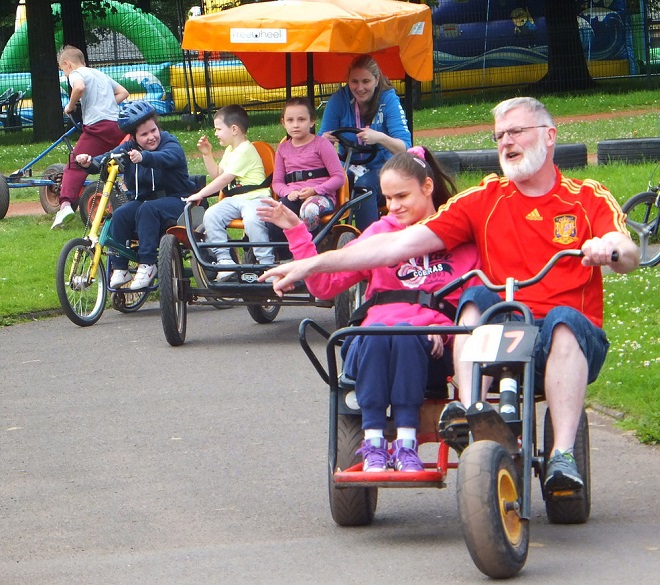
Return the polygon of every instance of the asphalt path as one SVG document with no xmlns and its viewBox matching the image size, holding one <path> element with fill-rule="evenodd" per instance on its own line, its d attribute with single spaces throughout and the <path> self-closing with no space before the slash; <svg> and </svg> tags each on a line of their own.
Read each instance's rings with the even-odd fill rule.
<svg viewBox="0 0 660 585">
<path fill-rule="evenodd" d="M 311 316 L 330 329 L 333 315 L 329 309 L 288 308 L 270 325 L 256 325 L 244 309 L 191 308 L 186 345 L 173 349 L 164 340 L 157 305 L 151 303 L 132 316 L 108 310 L 94 327 L 78 328 L 63 316 L 0 329 L 1 408 L 0 413 L 0 585 L 58 585 L 191 584 L 474 583 L 488 581 L 473 565 L 461 535 L 456 508 L 453 471 L 447 489 L 381 489 L 375 521 L 371 527 L 346 529 L 335 526 L 329 512 L 326 481 L 327 390 L 297 344 L 297 327 L 302 317 Z M 539 584 L 656 584 L 660 573 L 660 450 L 641 445 L 596 413 L 591 413 L 593 502 L 590 522 L 579 526 L 548 525 L 538 483 L 534 482 L 530 554 L 518 581 Z"/>
</svg>

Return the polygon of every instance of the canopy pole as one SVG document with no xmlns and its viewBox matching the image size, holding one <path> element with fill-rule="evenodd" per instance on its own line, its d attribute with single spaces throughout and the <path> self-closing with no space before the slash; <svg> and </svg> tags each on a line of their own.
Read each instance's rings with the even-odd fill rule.
<svg viewBox="0 0 660 585">
<path fill-rule="evenodd" d="M 315 95 L 314 64 L 314 53 L 307 53 L 307 94 L 309 101 L 313 108 L 315 108 Z"/>
<path fill-rule="evenodd" d="M 406 74 L 404 82 L 405 95 L 404 98 L 404 109 L 408 124 L 408 127 L 411 134 L 411 139 L 413 134 L 413 107 L 414 103 L 413 88 L 413 81 L 412 77 Z"/>
<path fill-rule="evenodd" d="M 286 80 L 286 96 L 287 100 L 291 98 L 292 94 L 292 84 L 291 61 L 291 55 L 288 51 L 285 55 L 285 66 L 286 72 L 285 70 Z"/>
</svg>

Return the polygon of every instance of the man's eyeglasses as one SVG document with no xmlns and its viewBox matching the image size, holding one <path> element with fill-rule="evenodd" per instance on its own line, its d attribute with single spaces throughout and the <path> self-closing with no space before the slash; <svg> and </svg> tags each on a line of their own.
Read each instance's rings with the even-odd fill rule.
<svg viewBox="0 0 660 585">
<path fill-rule="evenodd" d="M 493 141 L 497 143 L 501 141 L 507 133 L 513 139 L 518 137 L 525 131 L 529 129 L 538 128 L 545 128 L 549 126 L 545 125 L 536 125 L 538 126 L 520 127 L 513 127 L 503 131 L 493 133 L 492 136 Z"/>
</svg>

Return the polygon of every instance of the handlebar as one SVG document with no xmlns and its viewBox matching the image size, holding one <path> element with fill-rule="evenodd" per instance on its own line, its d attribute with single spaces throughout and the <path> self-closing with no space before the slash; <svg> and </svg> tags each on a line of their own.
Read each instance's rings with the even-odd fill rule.
<svg viewBox="0 0 660 585">
<path fill-rule="evenodd" d="M 534 276 L 528 279 L 519 281 L 514 279 L 507 279 L 507 283 L 499 285 L 493 284 L 483 271 L 479 269 L 472 270 L 451 282 L 441 289 L 433 294 L 434 299 L 442 299 L 452 292 L 463 286 L 468 281 L 475 277 L 480 279 L 484 286 L 493 292 L 516 291 L 535 284 L 542 280 L 561 258 L 568 257 L 583 257 L 584 253 L 580 250 L 573 249 L 560 251 L 550 258 L 544 267 Z M 619 258 L 619 253 L 615 250 L 612 254 L 611 258 L 613 262 L 617 262 Z"/>
</svg>

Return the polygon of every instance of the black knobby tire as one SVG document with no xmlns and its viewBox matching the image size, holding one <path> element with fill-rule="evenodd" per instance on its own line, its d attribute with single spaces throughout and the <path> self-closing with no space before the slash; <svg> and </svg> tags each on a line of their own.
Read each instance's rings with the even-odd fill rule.
<svg viewBox="0 0 660 585">
<path fill-rule="evenodd" d="M 334 299 L 334 304 L 335 324 L 337 329 L 348 326 L 350 318 L 354 312 L 362 302 L 362 298 L 365 290 L 365 283 L 361 282 L 337 295 Z M 353 232 L 349 231 L 340 234 L 337 244 L 337 249 L 341 249 L 358 236 Z"/>
<path fill-rule="evenodd" d="M 281 304 L 246 304 L 246 307 L 249 314 L 256 323 L 263 324 L 272 323 L 279 313 L 281 308 Z M 246 248 L 244 254 L 244 264 L 257 264 L 253 248 Z M 273 293 L 274 299 L 278 297 Z"/>
<path fill-rule="evenodd" d="M 568 499 L 560 498 L 553 499 L 544 494 L 547 516 L 550 523 L 559 524 L 578 524 L 587 522 L 590 514 L 591 503 L 590 446 L 588 421 L 587 414 L 583 410 L 578 428 L 574 448 L 574 455 L 578 469 L 584 483 L 584 487 L 575 498 Z M 547 463 L 551 455 L 551 451 L 554 440 L 554 433 L 549 409 L 546 411 L 544 425 L 544 471 L 547 467 Z M 542 478 L 546 477 L 544 472 Z"/>
<path fill-rule="evenodd" d="M 187 303 L 179 298 L 179 282 L 183 275 L 183 261 L 177 238 L 170 234 L 165 234 L 160 241 L 158 265 L 159 293 L 162 325 L 166 339 L 171 346 L 180 346 L 185 342 L 187 321 Z"/>
<path fill-rule="evenodd" d="M 654 266 L 660 263 L 660 208 L 655 204 L 659 194 L 651 192 L 644 192 L 635 195 L 626 201 L 622 207 L 623 211 L 627 214 L 626 224 L 633 240 L 640 247 L 640 266 Z"/>
<path fill-rule="evenodd" d="M 46 213 L 53 214 L 59 210 L 60 206 L 59 198 L 61 185 L 62 175 L 64 168 L 64 164 L 56 163 L 47 167 L 43 174 L 43 179 L 53 181 L 52 185 L 43 185 L 39 187 L 39 196 L 42 207 Z"/>
<path fill-rule="evenodd" d="M 103 183 L 93 182 L 86 186 L 82 192 L 79 201 L 79 213 L 82 221 L 85 225 L 94 218 L 98 204 L 99 204 L 103 189 Z M 115 183 L 110 194 L 106 211 L 110 213 L 118 208 L 127 201 L 126 195 L 122 193 Z"/>
<path fill-rule="evenodd" d="M 56 289 L 58 298 L 65 315 L 74 323 L 82 327 L 93 325 L 99 320 L 105 308 L 107 296 L 107 284 L 102 260 L 99 264 L 95 278 L 89 283 L 89 274 L 94 254 L 94 248 L 88 239 L 79 238 L 71 240 L 65 244 L 60 253 L 56 267 Z"/>
<path fill-rule="evenodd" d="M 638 163 L 660 160 L 660 138 L 635 138 L 633 139 L 617 139 L 600 141 L 597 146 L 597 156 L 598 164 L 607 164 L 611 162 Z"/>
<path fill-rule="evenodd" d="M 0 219 L 3 219 L 6 215 L 8 211 L 10 200 L 10 193 L 8 183 L 4 176 L 0 174 Z"/>
<path fill-rule="evenodd" d="M 335 487 L 333 476 L 334 470 L 329 469 L 329 499 L 332 518 L 339 526 L 363 526 L 372 524 L 377 506 L 378 489 L 374 487 L 361 487 L 339 488 Z M 361 447 L 363 435 L 360 416 L 350 415 L 338 415 L 337 454 L 337 469 L 345 470 L 361 461 L 361 456 L 354 453 Z"/>
<path fill-rule="evenodd" d="M 528 552 L 529 538 L 529 522 L 521 519 L 513 508 L 521 503 L 520 480 L 511 456 L 506 449 L 496 442 L 484 440 L 473 443 L 464 451 L 459 461 L 457 481 L 458 510 L 465 540 L 471 556 L 479 570 L 491 578 L 508 578 L 517 574 L 525 564 Z"/>
</svg>

